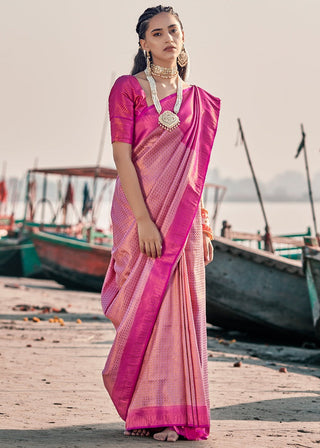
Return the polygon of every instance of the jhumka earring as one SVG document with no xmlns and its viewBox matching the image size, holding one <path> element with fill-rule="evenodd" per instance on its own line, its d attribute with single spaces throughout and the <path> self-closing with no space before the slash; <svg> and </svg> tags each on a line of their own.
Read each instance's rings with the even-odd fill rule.
<svg viewBox="0 0 320 448">
<path fill-rule="evenodd" d="M 149 51 L 145 51 L 146 65 L 147 70 L 150 74 L 151 72 L 151 56 Z"/>
<path fill-rule="evenodd" d="M 183 46 L 179 55 L 178 56 L 177 61 L 180 66 L 180 67 L 184 67 L 188 64 L 189 58 L 188 54 L 183 43 Z"/>
</svg>

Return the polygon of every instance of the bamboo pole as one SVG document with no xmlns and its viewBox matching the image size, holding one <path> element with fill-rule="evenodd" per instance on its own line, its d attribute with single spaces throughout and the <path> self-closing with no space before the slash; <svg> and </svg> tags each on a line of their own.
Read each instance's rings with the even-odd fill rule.
<svg viewBox="0 0 320 448">
<path fill-rule="evenodd" d="M 249 152 L 245 138 L 241 123 L 240 118 L 238 118 L 238 121 L 241 138 L 242 141 L 245 149 L 248 161 L 252 175 L 259 201 L 262 211 L 263 217 L 265 222 L 266 240 L 269 240 L 264 242 L 268 244 L 268 250 L 273 253 L 274 252 L 272 244 L 272 242 L 270 234 L 270 229 L 265 211 L 263 202 L 259 186 L 257 181 Z"/>
<path fill-rule="evenodd" d="M 93 181 L 92 205 L 91 220 L 91 230 L 95 225 L 96 202 L 97 190 L 97 182 L 99 174 L 99 170 L 101 163 L 101 161 L 105 144 L 105 140 L 108 128 L 109 122 L 109 118 L 108 107 L 106 107 L 105 112 L 100 140 L 98 156 L 96 165 L 95 174 Z M 114 70 L 111 74 L 110 86 L 110 90 L 115 81 L 116 73 Z M 90 231 L 89 243 L 91 242 L 92 236 L 92 232 Z"/>
<path fill-rule="evenodd" d="M 21 235 L 23 234 L 25 229 L 28 211 L 29 201 L 29 193 L 28 188 L 30 180 L 30 170 L 27 171 L 26 180 L 26 186 L 24 202 L 24 207 L 25 205 L 24 212 L 23 221 L 19 234 L 19 236 L 23 236 Z"/>
<path fill-rule="evenodd" d="M 306 146 L 305 141 L 306 133 L 305 135 L 303 124 L 301 124 L 302 141 L 305 164 L 305 167 L 307 176 L 308 190 L 310 203 L 311 207 L 313 222 L 316 237 L 318 241 L 318 245 L 320 245 L 320 236 L 318 232 L 314 204 L 312 189 L 310 176 L 308 160 Z"/>
<path fill-rule="evenodd" d="M 40 229 L 42 230 L 44 224 L 45 218 L 45 205 L 47 198 L 47 174 L 45 174 L 44 177 L 43 181 L 42 198 L 41 218 L 40 225 Z"/>
</svg>

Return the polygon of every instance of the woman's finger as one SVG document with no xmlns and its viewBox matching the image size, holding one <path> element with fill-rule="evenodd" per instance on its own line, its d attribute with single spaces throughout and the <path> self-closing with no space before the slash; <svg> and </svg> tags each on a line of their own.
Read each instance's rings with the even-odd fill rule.
<svg viewBox="0 0 320 448">
<path fill-rule="evenodd" d="M 211 241 L 208 243 L 209 249 L 209 261 L 211 262 L 213 258 L 213 247 Z"/>
<path fill-rule="evenodd" d="M 141 253 L 145 253 L 145 247 L 144 242 L 140 241 L 139 240 L 140 251 Z"/>
<path fill-rule="evenodd" d="M 212 261 L 213 257 L 213 247 L 210 240 L 208 240 L 207 243 L 208 256 L 206 262 L 205 260 L 205 265 L 207 265 Z"/>
<path fill-rule="evenodd" d="M 162 245 L 161 241 L 158 241 L 156 244 L 157 256 L 160 257 L 161 257 L 162 253 Z"/>
<path fill-rule="evenodd" d="M 144 243 L 145 247 L 145 253 L 149 258 L 151 255 L 150 244 L 147 242 Z"/>
<path fill-rule="evenodd" d="M 208 246 L 206 237 L 203 238 L 203 243 L 204 257 L 204 261 L 206 262 L 208 258 Z"/>
<path fill-rule="evenodd" d="M 152 258 L 156 258 L 157 252 L 156 247 L 154 242 L 151 242 L 150 244 L 150 248 L 151 256 Z"/>
</svg>

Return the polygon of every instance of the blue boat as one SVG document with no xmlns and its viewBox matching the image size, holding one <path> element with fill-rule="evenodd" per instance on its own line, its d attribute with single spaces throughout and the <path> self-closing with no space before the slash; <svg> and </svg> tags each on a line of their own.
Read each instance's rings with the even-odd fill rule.
<svg viewBox="0 0 320 448">
<path fill-rule="evenodd" d="M 303 249 L 303 257 L 308 289 L 314 329 L 317 337 L 320 341 L 320 247 L 312 246 L 312 247 L 306 245 Z"/>
<path fill-rule="evenodd" d="M 206 268 L 207 304 L 207 321 L 213 325 L 228 329 L 259 333 L 264 335 L 286 337 L 293 339 L 311 340 L 315 339 L 314 327 L 306 280 L 301 261 L 288 259 L 262 250 L 250 248 L 223 237 L 216 237 L 214 242 L 214 260 Z"/>
</svg>

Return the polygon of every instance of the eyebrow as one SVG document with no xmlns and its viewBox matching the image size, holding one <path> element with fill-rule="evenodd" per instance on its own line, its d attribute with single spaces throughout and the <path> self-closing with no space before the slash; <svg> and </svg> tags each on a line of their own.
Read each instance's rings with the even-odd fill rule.
<svg viewBox="0 0 320 448">
<path fill-rule="evenodd" d="M 156 28 L 158 29 L 154 29 L 150 32 L 160 31 L 163 29 L 161 28 Z M 169 25 L 168 28 L 175 27 L 178 25 L 176 24 L 171 24 L 173 25 Z"/>
</svg>

